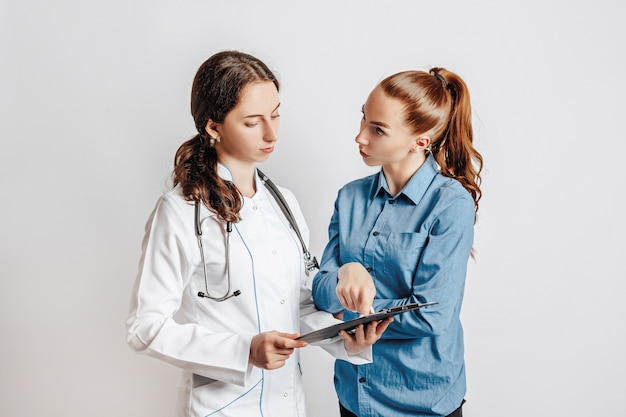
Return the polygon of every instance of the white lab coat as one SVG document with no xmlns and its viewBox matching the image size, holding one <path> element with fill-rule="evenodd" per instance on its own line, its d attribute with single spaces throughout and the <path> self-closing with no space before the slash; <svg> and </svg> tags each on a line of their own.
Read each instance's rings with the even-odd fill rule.
<svg viewBox="0 0 626 417">
<path fill-rule="evenodd" d="M 240 222 L 233 224 L 230 246 L 231 291 L 240 290 L 240 295 L 221 302 L 198 297 L 198 292 L 206 292 L 199 248 L 194 231 L 194 205 L 183 198 L 180 188 L 176 187 L 160 198 L 147 223 L 141 260 L 131 302 L 127 340 L 133 350 L 153 356 L 183 369 L 177 413 L 179 417 L 214 416 L 262 416 L 267 417 L 306 416 L 298 349 L 281 369 L 268 371 L 248 365 L 250 344 L 253 335 L 272 330 L 291 333 L 319 328 L 338 322 L 330 314 L 315 310 L 306 281 L 300 243 L 278 206 L 257 175 L 255 196 L 244 199 Z M 225 294 L 227 286 L 225 262 L 225 224 L 206 208 L 202 206 L 201 223 L 208 280 L 208 292 L 217 297 Z M 371 362 L 371 349 L 356 357 L 348 357 L 341 340 L 335 340 L 321 346 L 334 356 L 357 364 Z M 296 218 L 304 240 L 308 244 L 308 229 L 294 195 L 288 190 L 280 188 Z M 231 179 L 229 170 L 219 163 L 218 172 L 224 178 Z"/>
</svg>

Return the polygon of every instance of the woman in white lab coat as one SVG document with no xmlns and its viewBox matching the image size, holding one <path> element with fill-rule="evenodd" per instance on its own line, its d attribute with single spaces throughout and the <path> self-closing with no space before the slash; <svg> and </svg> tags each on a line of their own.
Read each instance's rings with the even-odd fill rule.
<svg viewBox="0 0 626 417">
<path fill-rule="evenodd" d="M 279 83 L 267 66 L 255 57 L 236 51 L 224 51 L 211 56 L 198 70 L 192 87 L 191 108 L 198 134 L 183 144 L 176 153 L 173 177 L 174 188 L 160 198 L 147 223 L 139 269 L 132 296 L 127 340 L 133 350 L 161 359 L 183 369 L 177 416 L 275 416 L 279 417 L 306 416 L 298 351 L 307 343 L 297 339 L 302 328 L 314 329 L 337 322 L 330 314 L 315 309 L 307 286 L 302 244 L 256 169 L 256 164 L 268 159 L 278 138 L 279 116 Z M 357 364 L 371 362 L 371 347 L 389 323 L 380 322 L 322 346 L 336 357 Z M 308 230 L 295 196 L 288 190 L 279 187 L 296 221 L 304 242 L 308 242 Z"/>
</svg>

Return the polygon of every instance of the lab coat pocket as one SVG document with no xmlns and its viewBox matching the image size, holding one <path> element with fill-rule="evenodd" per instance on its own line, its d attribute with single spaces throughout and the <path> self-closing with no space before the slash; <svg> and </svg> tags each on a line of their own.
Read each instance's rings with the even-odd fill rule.
<svg viewBox="0 0 626 417">
<path fill-rule="evenodd" d="M 428 234 L 424 232 L 406 232 L 404 233 L 391 233 L 385 246 L 385 263 L 383 268 L 385 275 L 400 278 L 404 278 L 406 289 L 410 291 L 412 284 L 412 280 L 415 274 L 420 257 L 428 239 Z"/>
<path fill-rule="evenodd" d="M 194 374 L 193 375 L 193 389 L 216 382 L 217 382 L 217 380 L 205 377 L 200 375 Z"/>
<path fill-rule="evenodd" d="M 193 388 L 191 392 L 191 400 L 192 416 L 218 416 L 222 417 L 233 416 L 254 415 L 250 408 L 252 404 L 259 403 L 251 398 L 255 397 L 259 398 L 260 392 L 255 392 L 260 389 L 260 384 L 257 383 L 254 387 L 242 387 L 194 374 L 193 377 Z"/>
</svg>

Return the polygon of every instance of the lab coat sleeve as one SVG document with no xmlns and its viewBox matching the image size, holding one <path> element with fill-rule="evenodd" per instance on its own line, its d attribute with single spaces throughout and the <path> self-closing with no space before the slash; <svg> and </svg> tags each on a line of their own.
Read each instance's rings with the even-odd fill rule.
<svg viewBox="0 0 626 417">
<path fill-rule="evenodd" d="M 302 283 L 300 295 L 300 321 L 301 335 L 342 322 L 328 312 L 318 310 L 313 301 L 310 288 L 306 284 L 306 275 L 303 267 L 301 281 Z M 334 338 L 312 343 L 312 345 L 320 347 L 337 359 L 344 360 L 356 365 L 364 364 L 372 362 L 372 350 L 371 346 L 357 355 L 350 355 L 347 353 L 343 339 L 338 336 Z M 280 188 L 295 217 L 303 239 L 307 246 L 309 245 L 309 230 L 300 208 L 294 195 L 289 190 Z"/>
<path fill-rule="evenodd" d="M 310 290 L 306 289 L 309 295 L 306 301 L 300 305 L 311 312 L 301 314 L 301 333 L 305 334 L 342 322 L 329 313 L 324 311 L 317 310 L 310 295 Z M 341 337 L 337 336 L 336 337 L 312 343 L 313 346 L 319 346 L 335 358 L 340 360 L 344 360 L 356 365 L 371 363 L 373 359 L 371 346 L 360 353 L 356 355 L 349 355 L 346 350 L 344 341 Z"/>
<path fill-rule="evenodd" d="M 127 341 L 132 350 L 152 356 L 196 374 L 237 385 L 244 386 L 251 371 L 248 361 L 250 344 L 253 335 L 230 333 L 215 333 L 196 323 L 177 323 L 174 317 L 182 302 L 184 290 L 195 268 L 194 256 L 198 253 L 193 232 L 193 206 L 187 207 L 185 201 L 176 201 L 176 197 L 166 194 L 157 204 L 147 223 L 138 273 L 132 294 L 130 312 L 127 322 Z"/>
</svg>

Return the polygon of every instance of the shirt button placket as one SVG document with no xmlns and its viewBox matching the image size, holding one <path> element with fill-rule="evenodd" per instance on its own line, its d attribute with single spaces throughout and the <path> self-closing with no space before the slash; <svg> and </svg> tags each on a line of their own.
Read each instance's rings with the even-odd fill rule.
<svg viewBox="0 0 626 417">
<path fill-rule="evenodd" d="M 364 367 L 359 367 L 358 374 L 358 387 L 357 385 L 358 398 L 367 398 L 367 386 L 366 384 L 367 380 L 366 373 Z M 359 401 L 358 408 L 359 406 L 359 414 L 364 416 L 369 415 L 368 410 L 368 401 Z"/>
</svg>

